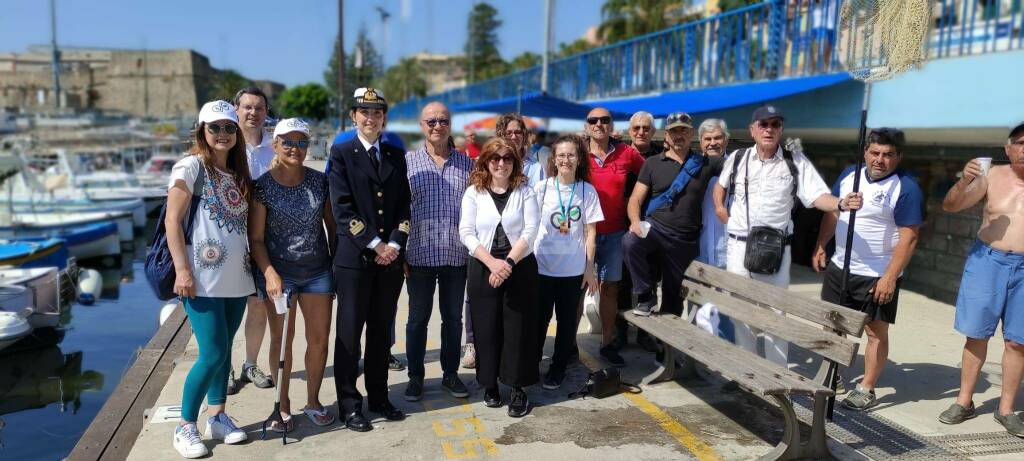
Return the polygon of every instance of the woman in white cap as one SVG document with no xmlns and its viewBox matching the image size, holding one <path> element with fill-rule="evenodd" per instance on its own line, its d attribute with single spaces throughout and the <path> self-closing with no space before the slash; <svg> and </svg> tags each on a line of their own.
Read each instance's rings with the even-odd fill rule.
<svg viewBox="0 0 1024 461">
<path fill-rule="evenodd" d="M 254 182 L 254 199 L 249 217 L 250 245 L 257 268 L 257 288 L 271 298 L 285 297 L 301 306 L 307 344 L 305 357 L 307 400 L 303 413 L 317 426 L 327 426 L 335 420 L 319 401 L 319 393 L 326 363 L 332 315 L 333 280 L 331 251 L 334 247 L 335 225 L 328 198 L 328 182 L 325 174 L 303 165 L 311 139 L 308 125 L 300 119 L 291 118 L 279 121 L 275 128 L 272 144 L 275 154 L 270 169 Z M 281 417 L 290 432 L 292 424 L 288 394 L 291 367 L 295 314 L 289 320 L 286 354 L 281 383 Z M 270 356 L 278 358 L 281 345 L 283 315 L 271 313 L 271 335 Z M 285 429 L 275 420 L 271 429 L 279 432 Z M 270 369 L 272 376 L 278 371 Z"/>
<path fill-rule="evenodd" d="M 186 377 L 181 408 L 181 422 L 174 431 L 173 446 L 184 458 L 199 458 L 208 453 L 196 426 L 202 399 L 206 395 L 208 406 L 205 436 L 232 444 L 247 440 L 246 433 L 237 427 L 224 412 L 233 337 L 245 313 L 246 297 L 254 292 L 248 248 L 247 223 L 251 183 L 244 144 L 240 138 L 237 115 L 233 106 L 225 101 L 214 101 L 202 105 L 190 155 L 175 164 L 170 177 L 165 220 L 166 234 L 176 273 L 174 292 L 180 297 L 199 346 L 199 356 Z M 187 234 L 185 220 L 190 214 L 192 223 Z"/>
</svg>

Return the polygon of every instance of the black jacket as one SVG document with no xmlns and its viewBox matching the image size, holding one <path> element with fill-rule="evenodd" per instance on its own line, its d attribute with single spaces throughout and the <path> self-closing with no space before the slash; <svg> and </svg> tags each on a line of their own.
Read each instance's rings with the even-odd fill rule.
<svg viewBox="0 0 1024 461">
<path fill-rule="evenodd" d="M 375 251 L 366 247 L 378 236 L 384 244 L 392 241 L 402 246 L 403 255 L 408 238 L 410 214 L 410 195 L 404 151 L 388 144 L 379 143 L 381 151 L 381 165 L 379 171 L 374 171 L 369 155 L 358 137 L 331 147 L 329 162 L 329 175 L 330 197 L 338 236 L 334 262 L 336 266 L 351 268 L 374 266 Z M 401 257 L 392 264 L 402 264 Z"/>
</svg>

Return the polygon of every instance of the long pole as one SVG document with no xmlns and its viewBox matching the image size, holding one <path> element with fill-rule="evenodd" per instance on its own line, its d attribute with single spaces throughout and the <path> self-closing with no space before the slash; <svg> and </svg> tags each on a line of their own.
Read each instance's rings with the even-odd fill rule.
<svg viewBox="0 0 1024 461">
<path fill-rule="evenodd" d="M 52 69 L 53 73 L 54 99 L 55 109 L 61 109 L 60 95 L 61 91 L 60 82 L 60 52 L 57 47 L 55 0 L 50 0 L 51 26 Z"/>
<path fill-rule="evenodd" d="M 859 192 L 861 172 L 864 167 L 864 152 L 866 148 L 867 120 L 870 104 L 870 99 L 872 83 L 866 82 L 864 91 L 858 136 L 858 146 L 856 166 L 854 173 L 853 192 Z M 845 247 L 840 290 L 840 305 L 844 300 L 849 280 L 856 214 L 856 210 L 850 210 L 845 241 Z M 833 395 L 827 401 L 827 417 L 830 421 L 833 415 L 835 396 Z M 838 367 L 832 376 L 831 387 L 833 391 L 837 388 L 839 377 Z"/>
<path fill-rule="evenodd" d="M 544 36 L 544 49 L 542 57 L 541 93 L 545 95 L 548 91 L 549 71 L 549 64 L 551 49 L 552 33 L 551 29 L 552 15 L 552 5 L 555 0 L 545 0 L 545 13 Z"/>
<path fill-rule="evenodd" d="M 345 131 L 345 116 L 344 73 L 346 65 L 345 61 L 344 44 L 344 4 L 343 0 L 338 0 L 338 38 L 337 46 L 338 52 L 337 61 L 338 65 L 337 80 L 337 108 L 339 123 L 339 132 Z"/>
</svg>

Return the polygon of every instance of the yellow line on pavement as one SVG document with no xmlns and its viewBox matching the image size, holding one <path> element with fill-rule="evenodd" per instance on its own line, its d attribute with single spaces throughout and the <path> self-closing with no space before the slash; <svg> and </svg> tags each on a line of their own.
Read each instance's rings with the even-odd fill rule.
<svg viewBox="0 0 1024 461">
<path fill-rule="evenodd" d="M 683 446 L 701 461 L 722 461 L 713 449 L 702 441 L 680 422 L 647 399 L 640 394 L 623 393 L 624 397 L 639 409 L 658 423 L 661 428 L 672 436 Z M 591 369 L 599 369 L 604 368 L 597 360 L 580 348 L 580 359 Z"/>
</svg>

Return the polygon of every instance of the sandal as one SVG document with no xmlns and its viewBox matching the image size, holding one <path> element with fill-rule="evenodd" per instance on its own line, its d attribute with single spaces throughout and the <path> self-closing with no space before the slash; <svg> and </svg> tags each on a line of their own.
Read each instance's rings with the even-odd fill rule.
<svg viewBox="0 0 1024 461">
<path fill-rule="evenodd" d="M 279 433 L 290 432 L 294 431 L 294 419 L 290 416 L 284 420 L 284 424 L 283 426 L 279 420 L 273 420 L 270 425 L 270 429 L 274 432 Z"/>
<path fill-rule="evenodd" d="M 310 420 L 314 424 L 321 427 L 330 425 L 335 421 L 335 417 L 324 408 L 317 410 L 307 407 L 302 410 L 303 412 Z"/>
</svg>

